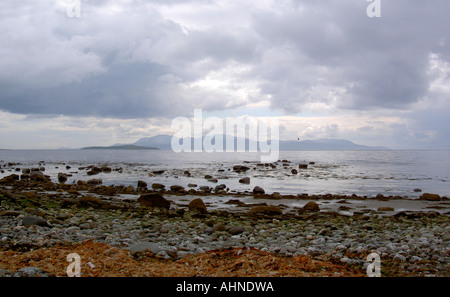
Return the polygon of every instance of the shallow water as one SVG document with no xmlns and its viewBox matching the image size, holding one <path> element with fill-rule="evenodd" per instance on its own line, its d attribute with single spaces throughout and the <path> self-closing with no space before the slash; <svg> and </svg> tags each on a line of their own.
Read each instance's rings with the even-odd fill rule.
<svg viewBox="0 0 450 297">
<path fill-rule="evenodd" d="M 0 173 L 0 178 L 16 172 L 15 168 L 45 167 L 45 173 L 55 181 L 59 172 L 72 174 L 66 183 L 100 177 L 105 185 L 113 184 L 136 185 L 138 180 L 143 180 L 150 185 L 155 182 L 164 184 L 167 188 L 174 184 L 186 187 L 190 183 L 214 188 L 217 184 L 225 184 L 230 190 L 241 191 L 251 191 L 256 185 L 264 188 L 267 193 L 279 192 L 281 194 L 354 194 L 371 197 L 378 194 L 407 196 L 409 198 L 417 198 L 422 194 L 413 190 L 418 188 L 425 192 L 435 193 L 450 197 L 450 150 L 381 151 L 281 151 L 278 159 L 291 161 L 282 167 L 282 162 L 278 162 L 275 169 L 265 166 L 257 166 L 261 157 L 256 153 L 175 153 L 171 151 L 100 150 L 2 150 L 0 154 L 0 164 L 4 173 Z M 112 168 L 122 168 L 123 172 L 100 173 L 94 176 L 87 176 L 86 171 L 78 168 L 90 165 L 106 165 Z M 251 167 L 246 173 L 233 172 L 232 167 L 239 164 Z M 239 179 L 246 176 L 250 177 L 251 181 L 249 185 L 239 183 Z M 217 183 L 206 181 L 204 175 L 210 175 L 218 179 Z M 309 165 L 307 169 L 299 169 L 297 164 L 315 162 Z M 152 174 L 154 170 L 166 170 L 162 175 Z M 290 173 L 293 168 L 298 169 L 298 174 Z M 10 162 L 19 164 L 8 166 Z M 190 176 L 184 174 L 188 169 Z M 66 170 L 67 165 L 72 168 Z"/>
</svg>

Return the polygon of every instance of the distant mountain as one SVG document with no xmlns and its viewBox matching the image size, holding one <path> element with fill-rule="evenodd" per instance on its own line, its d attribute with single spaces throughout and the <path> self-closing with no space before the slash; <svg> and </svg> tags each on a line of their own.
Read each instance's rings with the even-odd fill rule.
<svg viewBox="0 0 450 297">
<path fill-rule="evenodd" d="M 155 147 L 164 150 L 171 150 L 171 144 L 172 136 L 166 135 L 159 135 L 152 137 L 148 137 L 142 138 L 137 141 L 132 144 L 134 145 L 148 147 Z"/>
<path fill-rule="evenodd" d="M 319 139 L 315 140 L 311 140 L 293 141 L 295 140 L 287 141 L 280 141 L 280 150 L 291 151 L 299 150 L 306 151 L 314 151 L 318 150 L 325 151 L 330 151 L 353 150 L 388 150 L 388 148 L 383 147 L 379 146 L 375 147 L 368 146 L 356 144 L 348 140 L 340 139 Z"/>
<path fill-rule="evenodd" d="M 319 139 L 315 140 L 291 140 L 285 141 L 283 140 L 279 142 L 279 151 L 331 151 L 354 150 L 389 150 L 388 148 L 382 147 L 374 147 L 356 144 L 348 140 L 340 139 Z M 163 150 L 171 150 L 172 148 L 171 144 L 172 136 L 168 135 L 158 135 L 158 136 L 142 138 L 132 144 L 136 146 L 151 147 L 157 148 Z M 238 141 L 244 141 L 246 150 L 251 146 L 256 145 L 259 149 L 259 145 L 256 141 L 234 137 L 233 140 L 233 147 L 236 151 L 238 146 Z M 226 146 L 226 136 L 222 136 L 223 149 L 225 150 Z M 191 148 L 193 151 L 195 139 L 191 137 Z M 202 138 L 202 144 L 204 139 Z"/>
<path fill-rule="evenodd" d="M 143 146 L 139 146 L 131 144 L 127 144 L 123 145 L 103 146 L 99 146 L 85 147 L 81 149 L 88 150 L 100 150 L 98 149 L 105 150 L 158 150 L 158 148 L 152 147 Z"/>
</svg>

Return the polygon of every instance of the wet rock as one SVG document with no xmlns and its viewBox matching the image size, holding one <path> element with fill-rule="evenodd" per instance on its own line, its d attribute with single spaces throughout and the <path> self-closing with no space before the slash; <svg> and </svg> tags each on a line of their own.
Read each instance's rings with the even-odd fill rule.
<svg viewBox="0 0 450 297">
<path fill-rule="evenodd" d="M 308 168 L 308 164 L 299 164 L 298 168 L 299 166 L 299 169 L 307 169 Z"/>
<path fill-rule="evenodd" d="M 165 189 L 165 185 L 158 183 L 153 183 L 152 185 L 152 189 L 159 190 Z"/>
<path fill-rule="evenodd" d="M 292 169 L 291 172 L 291 173 L 295 175 L 299 173 L 298 172 L 296 169 Z"/>
<path fill-rule="evenodd" d="M 206 205 L 204 203 L 202 199 L 198 198 L 196 198 L 189 203 L 188 208 L 190 212 L 202 213 L 206 213 L 207 211 Z"/>
<path fill-rule="evenodd" d="M 191 183 L 190 183 L 186 186 L 191 187 L 196 187 L 199 185 Z"/>
<path fill-rule="evenodd" d="M 154 174 L 155 174 L 159 175 L 164 173 L 166 171 L 162 170 L 156 170 L 151 172 Z"/>
<path fill-rule="evenodd" d="M 244 172 L 250 169 L 249 167 L 242 165 L 235 165 L 234 167 L 233 165 L 233 170 L 236 172 Z"/>
<path fill-rule="evenodd" d="M 137 200 L 142 206 L 160 208 L 170 209 L 170 201 L 169 201 L 162 196 L 163 195 L 152 193 L 148 193 L 150 194 L 144 194 L 140 196 Z"/>
<path fill-rule="evenodd" d="M 111 168 L 107 166 L 103 166 L 100 168 L 102 172 L 109 173 L 112 171 L 112 168 Z"/>
<path fill-rule="evenodd" d="M 261 187 L 257 186 L 255 186 L 253 190 L 253 193 L 256 194 L 265 194 L 264 188 L 263 190 Z"/>
<path fill-rule="evenodd" d="M 276 206 L 256 206 L 252 208 L 251 208 L 249 212 L 250 215 L 260 215 L 258 214 L 267 215 L 278 215 L 282 214 L 282 210 L 278 207 Z"/>
<path fill-rule="evenodd" d="M 217 185 L 215 188 L 216 193 L 217 192 L 223 190 L 224 190 L 226 189 L 226 185 L 224 184 L 219 184 L 221 185 Z"/>
<path fill-rule="evenodd" d="M 418 188 L 416 188 L 412 191 L 417 192 L 422 192 L 422 189 Z"/>
<path fill-rule="evenodd" d="M 184 187 L 177 185 L 172 185 L 170 188 L 171 191 L 178 192 L 182 192 L 184 191 Z"/>
<path fill-rule="evenodd" d="M 1 179 L 0 182 L 1 183 L 13 183 L 17 181 L 19 181 L 20 178 L 19 175 L 15 174 L 11 174 L 11 175 L 6 176 Z"/>
<path fill-rule="evenodd" d="M 200 191 L 204 191 L 206 193 L 211 192 L 211 188 L 208 186 L 200 186 L 199 189 Z"/>
<path fill-rule="evenodd" d="M 46 181 L 51 179 L 40 171 L 31 171 L 30 175 L 30 179 L 37 181 L 42 181 L 40 182 Z"/>
<path fill-rule="evenodd" d="M 87 175 L 94 175 L 98 174 L 102 172 L 102 169 L 96 166 L 91 166 L 89 171 L 87 171 Z"/>
<path fill-rule="evenodd" d="M 311 211 L 313 212 L 320 211 L 319 205 L 315 202 L 313 201 L 308 202 L 305 206 L 303 206 L 302 210 L 305 211 Z"/>
<path fill-rule="evenodd" d="M 87 184 L 90 185 L 98 185 L 102 184 L 102 179 L 91 179 L 87 181 Z"/>
<path fill-rule="evenodd" d="M 436 194 L 425 193 L 420 196 L 420 200 L 435 201 L 441 201 L 441 199 L 440 195 Z"/>
<path fill-rule="evenodd" d="M 143 181 L 139 180 L 137 183 L 137 189 L 142 189 L 146 190 L 147 188 L 147 183 Z"/>
<path fill-rule="evenodd" d="M 250 178 L 248 177 L 243 177 L 245 178 L 241 178 L 239 181 L 239 183 L 248 184 L 250 184 Z"/>
<path fill-rule="evenodd" d="M 271 197 L 273 198 L 271 199 L 281 199 L 281 194 L 279 192 L 276 192 L 272 193 Z"/>
<path fill-rule="evenodd" d="M 58 173 L 58 176 L 57 177 L 59 182 L 61 183 L 65 183 L 67 180 L 67 175 L 64 173 Z"/>
</svg>

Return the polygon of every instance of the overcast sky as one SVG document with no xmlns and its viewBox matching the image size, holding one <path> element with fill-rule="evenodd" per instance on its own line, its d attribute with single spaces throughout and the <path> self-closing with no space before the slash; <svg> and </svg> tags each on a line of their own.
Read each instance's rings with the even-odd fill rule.
<svg viewBox="0 0 450 297">
<path fill-rule="evenodd" d="M 195 109 L 201 108 L 206 116 L 278 117 L 281 125 L 280 134 L 282 139 L 344 138 L 362 144 L 387 146 L 393 148 L 450 148 L 450 0 L 381 0 L 381 17 L 368 18 L 367 8 L 371 3 L 365 0 L 162 0 L 133 1 L 80 0 L 80 17 L 76 16 L 77 0 L 1 0 L 0 5 L 0 148 L 54 148 L 134 142 L 142 137 L 173 133 L 171 122 L 174 117 L 192 117 Z"/>
</svg>

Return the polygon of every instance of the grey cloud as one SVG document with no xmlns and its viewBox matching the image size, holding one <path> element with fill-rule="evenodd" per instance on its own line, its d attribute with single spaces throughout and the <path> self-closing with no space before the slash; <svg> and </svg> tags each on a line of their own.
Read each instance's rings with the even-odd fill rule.
<svg viewBox="0 0 450 297">
<path fill-rule="evenodd" d="M 382 18 L 372 20 L 365 15 L 366 2 L 321 1 L 306 2 L 300 2 L 299 9 L 280 14 L 267 12 L 255 16 L 254 26 L 263 39 L 273 41 L 267 43 L 267 47 L 278 49 L 281 63 L 272 63 L 269 59 L 267 64 L 259 65 L 258 73 L 264 73 L 262 80 L 269 81 L 263 91 L 273 96 L 272 105 L 287 112 L 299 112 L 304 104 L 311 101 L 309 94 L 304 92 L 315 85 L 323 90 L 331 86 L 340 87 L 346 90 L 337 99 L 336 106 L 347 109 L 395 108 L 405 108 L 421 99 L 428 92 L 429 80 L 427 76 L 428 56 L 432 51 L 444 47 L 447 34 L 447 29 L 450 25 L 446 12 L 450 7 L 449 2 L 439 1 L 433 3 L 400 1 L 382 1 Z M 312 97 L 316 101 L 329 102 L 329 98 L 319 93 L 314 93 Z M 323 67 L 323 72 L 311 72 L 319 67 Z M 271 68 L 272 72 L 259 71 L 265 68 Z M 283 76 L 279 73 L 289 73 Z"/>
<path fill-rule="evenodd" d="M 366 16 L 367 1 L 274 1 L 273 10 L 264 11 L 256 6 L 244 6 L 252 19 L 248 27 L 235 26 L 230 28 L 212 26 L 207 29 L 189 29 L 187 33 L 182 25 L 167 19 L 158 11 L 159 5 L 170 6 L 189 3 L 194 10 L 197 5 L 216 5 L 215 1 L 136 1 L 127 5 L 122 2 L 120 12 L 110 13 L 106 11 L 113 1 L 81 1 L 86 15 L 79 19 L 69 19 L 63 9 L 56 10 L 53 4 L 44 4 L 31 1 L 5 1 L 0 4 L 5 18 L 0 23 L 2 33 L 0 62 L 0 109 L 16 113 L 83 115 L 125 118 L 188 115 L 195 107 L 210 111 L 231 108 L 249 103 L 233 95 L 241 87 L 233 84 L 220 88 L 194 85 L 214 72 L 220 72 L 234 65 L 249 69 L 243 73 L 230 71 L 228 78 L 234 82 L 255 84 L 262 98 L 271 98 L 272 107 L 290 114 L 299 113 L 307 103 L 321 102 L 342 109 L 405 109 L 429 94 L 428 55 L 432 51 L 441 55 L 444 60 L 449 59 L 449 43 L 447 30 L 450 26 L 447 15 L 450 5 L 447 0 L 435 0 L 432 5 L 424 1 L 412 3 L 406 0 L 382 1 L 382 19 L 371 19 Z M 246 100 L 259 100 L 253 95 Z"/>
</svg>

